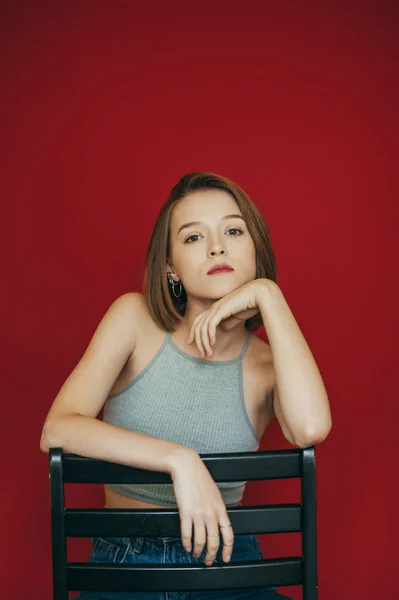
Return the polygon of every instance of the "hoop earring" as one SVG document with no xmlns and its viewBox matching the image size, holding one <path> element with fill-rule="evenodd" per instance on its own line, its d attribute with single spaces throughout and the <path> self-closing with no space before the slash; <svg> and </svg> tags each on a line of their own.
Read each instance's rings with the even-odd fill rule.
<svg viewBox="0 0 399 600">
<path fill-rule="evenodd" d="M 181 296 L 182 290 L 182 284 L 180 280 L 177 282 L 173 282 L 175 281 L 171 278 L 168 278 L 169 282 L 172 286 L 172 290 L 175 297 L 178 298 Z M 179 294 L 176 294 L 175 292 L 175 288 L 178 284 L 180 285 Z"/>
</svg>

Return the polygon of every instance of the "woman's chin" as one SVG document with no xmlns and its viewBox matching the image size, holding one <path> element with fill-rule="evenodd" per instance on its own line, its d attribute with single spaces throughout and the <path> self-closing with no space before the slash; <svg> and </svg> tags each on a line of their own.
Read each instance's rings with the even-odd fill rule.
<svg viewBox="0 0 399 600">
<path fill-rule="evenodd" d="M 207 292 L 209 292 L 209 298 L 217 300 L 231 293 L 240 288 L 244 284 L 239 284 L 230 282 L 228 283 L 221 284 L 209 286 L 208 285 Z"/>
</svg>

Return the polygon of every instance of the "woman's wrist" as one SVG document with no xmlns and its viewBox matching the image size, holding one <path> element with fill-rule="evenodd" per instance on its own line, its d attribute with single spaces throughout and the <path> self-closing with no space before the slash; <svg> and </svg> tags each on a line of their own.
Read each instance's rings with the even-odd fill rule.
<svg viewBox="0 0 399 600">
<path fill-rule="evenodd" d="M 255 281 L 259 282 L 258 283 L 258 290 L 256 296 L 257 300 L 257 304 L 260 310 L 267 311 L 272 306 L 273 302 L 277 301 L 278 294 L 281 293 L 280 289 L 276 283 L 269 279 L 263 278 Z"/>
<path fill-rule="evenodd" d="M 198 453 L 192 448 L 177 444 L 175 444 L 176 448 L 172 449 L 171 451 L 165 458 L 166 467 L 173 480 L 182 470 L 191 469 L 195 463 L 199 458 Z"/>
</svg>

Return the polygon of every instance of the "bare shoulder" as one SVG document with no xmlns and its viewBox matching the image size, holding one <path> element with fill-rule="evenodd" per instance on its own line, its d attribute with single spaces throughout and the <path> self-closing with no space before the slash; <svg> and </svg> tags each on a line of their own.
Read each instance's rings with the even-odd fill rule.
<svg viewBox="0 0 399 600">
<path fill-rule="evenodd" d="M 145 304 L 144 295 L 139 292 L 126 292 L 120 296 L 115 299 L 113 304 L 117 305 L 121 310 L 129 310 L 133 314 L 140 310 L 141 306 Z"/>
<path fill-rule="evenodd" d="M 148 326 L 153 325 L 153 320 L 148 311 L 146 304 L 144 295 L 139 292 L 127 292 L 116 298 L 110 308 L 115 312 L 117 312 L 121 320 L 125 325 L 131 336 L 132 344 L 132 351 L 134 351 L 136 343 Z"/>
<path fill-rule="evenodd" d="M 117 298 L 114 304 L 117 304 L 121 315 L 121 321 L 125 322 L 127 330 L 126 335 L 130 336 L 131 342 L 131 351 L 129 355 L 129 362 L 135 361 L 135 356 L 138 352 L 142 357 L 146 357 L 148 352 L 152 352 L 154 348 L 157 348 L 164 338 L 165 332 L 154 319 L 150 313 L 147 304 L 144 294 L 137 292 L 128 292 Z"/>
<path fill-rule="evenodd" d="M 117 297 L 110 305 L 97 326 L 83 355 L 62 386 L 55 399 L 46 418 L 46 423 L 68 414 L 80 414 L 93 417 L 97 416 L 114 383 L 125 369 L 134 350 L 138 339 L 137 330 L 145 326 L 144 309 L 144 300 L 141 294 L 130 292 Z"/>
<path fill-rule="evenodd" d="M 139 324 L 143 319 L 150 318 L 146 305 L 145 299 L 143 294 L 139 292 L 126 292 L 115 299 L 112 305 L 113 307 L 128 319 Z"/>
</svg>

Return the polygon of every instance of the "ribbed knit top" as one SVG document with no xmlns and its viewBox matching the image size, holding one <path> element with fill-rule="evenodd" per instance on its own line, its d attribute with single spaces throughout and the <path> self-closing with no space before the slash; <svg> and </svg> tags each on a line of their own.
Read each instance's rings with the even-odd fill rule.
<svg viewBox="0 0 399 600">
<path fill-rule="evenodd" d="M 179 348 L 172 339 L 169 331 L 155 355 L 149 363 L 128 386 L 118 393 L 108 397 L 104 407 L 103 421 L 140 433 L 193 448 L 198 453 L 220 453 L 256 451 L 259 447 L 259 441 L 247 414 L 244 397 L 242 370 L 242 360 L 253 335 L 248 331 L 248 338 L 240 354 L 235 360 L 215 361 L 193 357 Z M 173 484 L 106 484 L 109 488 L 131 498 L 159 505 L 177 507 Z M 226 505 L 240 502 L 244 492 L 246 481 L 240 482 L 216 482 Z"/>
</svg>

